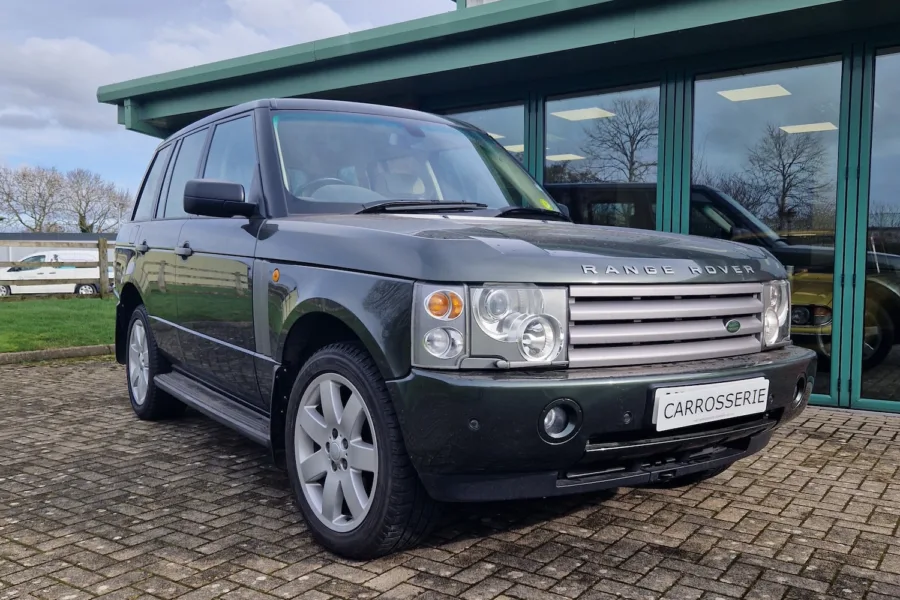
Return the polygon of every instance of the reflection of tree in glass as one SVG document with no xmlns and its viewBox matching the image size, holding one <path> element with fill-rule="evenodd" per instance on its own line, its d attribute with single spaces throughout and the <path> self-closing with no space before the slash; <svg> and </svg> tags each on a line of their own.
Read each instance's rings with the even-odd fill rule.
<svg viewBox="0 0 900 600">
<path fill-rule="evenodd" d="M 612 109 L 614 116 L 595 120 L 585 128 L 586 140 L 582 149 L 593 171 L 604 181 L 629 182 L 641 182 L 655 180 L 658 157 L 658 148 L 657 144 L 659 121 L 659 110 L 658 101 L 648 98 L 621 98 L 614 101 Z"/>
<path fill-rule="evenodd" d="M 823 172 L 827 155 L 825 146 L 820 136 L 805 134 L 790 134 L 773 125 L 769 124 L 763 137 L 748 153 L 749 173 L 756 184 L 762 186 L 768 196 L 774 200 L 776 225 L 780 231 L 789 228 L 796 216 L 811 218 L 812 208 L 819 196 L 829 188 L 829 183 L 823 180 Z"/>
<path fill-rule="evenodd" d="M 573 167 L 571 161 L 564 161 L 551 164 L 545 168 L 544 182 L 549 183 L 598 183 L 604 180 L 589 169 L 580 169 Z"/>
<path fill-rule="evenodd" d="M 799 226 L 806 228 L 834 228 L 833 201 L 825 197 L 832 189 L 832 184 L 825 175 L 826 163 L 828 156 L 827 147 L 819 134 L 790 134 L 769 123 L 759 141 L 748 150 L 747 161 L 743 171 L 710 173 L 704 164 L 702 157 L 695 159 L 692 178 L 694 183 L 707 185 L 726 193 L 773 228 L 783 232 Z"/>
</svg>

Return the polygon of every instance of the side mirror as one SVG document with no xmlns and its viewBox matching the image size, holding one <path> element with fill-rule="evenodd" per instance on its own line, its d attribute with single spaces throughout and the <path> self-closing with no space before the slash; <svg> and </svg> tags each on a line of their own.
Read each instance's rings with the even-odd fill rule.
<svg viewBox="0 0 900 600">
<path fill-rule="evenodd" d="M 561 213 L 565 216 L 571 220 L 571 216 L 569 208 L 567 205 L 558 202 L 556 203 Z"/>
<path fill-rule="evenodd" d="M 184 196 L 184 209 L 189 214 L 202 216 L 228 218 L 239 216 L 248 218 L 254 216 L 257 211 L 257 206 L 252 203 L 245 202 L 245 193 L 242 185 L 227 181 L 204 179 L 193 179 L 186 182 Z"/>
</svg>

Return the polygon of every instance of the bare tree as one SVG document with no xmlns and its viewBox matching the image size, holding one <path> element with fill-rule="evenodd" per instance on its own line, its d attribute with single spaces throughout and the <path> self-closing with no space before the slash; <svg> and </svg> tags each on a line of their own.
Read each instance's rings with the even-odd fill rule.
<svg viewBox="0 0 900 600">
<path fill-rule="evenodd" d="M 572 161 L 562 161 L 551 164 L 545 169 L 544 180 L 547 184 L 558 183 L 595 183 L 603 181 L 595 172 L 590 169 L 584 169 L 572 168 Z"/>
<path fill-rule="evenodd" d="M 620 98 L 613 102 L 612 110 L 616 116 L 595 120 L 585 131 L 587 139 L 582 149 L 592 168 L 602 180 L 609 181 L 640 182 L 653 180 L 658 162 L 657 144 L 659 121 L 659 109 L 658 102 L 649 98 Z"/>
<path fill-rule="evenodd" d="M 10 220 L 16 222 L 28 232 L 47 232 L 57 227 L 62 210 L 61 192 L 64 184 L 64 177 L 56 168 L 22 166 L 14 169 L 0 166 L 0 207 Z"/>
<path fill-rule="evenodd" d="M 99 174 L 85 169 L 75 169 L 66 173 L 62 193 L 65 214 L 72 227 L 80 233 L 99 233 L 117 230 L 123 210 L 129 201 L 122 191 L 112 183 L 103 179 Z"/>
<path fill-rule="evenodd" d="M 749 150 L 747 173 L 749 179 L 772 203 L 772 210 L 769 217 L 778 230 L 782 231 L 790 228 L 791 224 L 797 216 L 811 218 L 814 203 L 831 186 L 823 177 L 827 152 L 820 136 L 804 134 L 790 134 L 769 123 L 762 138 Z"/>
</svg>

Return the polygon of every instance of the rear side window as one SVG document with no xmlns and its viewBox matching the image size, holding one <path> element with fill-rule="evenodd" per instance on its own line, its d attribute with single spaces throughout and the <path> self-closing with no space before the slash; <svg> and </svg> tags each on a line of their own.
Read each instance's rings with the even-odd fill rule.
<svg viewBox="0 0 900 600">
<path fill-rule="evenodd" d="M 246 198 L 249 194 L 257 163 L 252 118 L 247 116 L 220 124 L 215 128 L 203 177 L 207 179 L 215 179 L 228 181 L 243 185 Z"/>
<path fill-rule="evenodd" d="M 187 214 L 184 210 L 184 191 L 187 181 L 196 177 L 200 158 L 205 144 L 207 130 L 203 130 L 187 136 L 182 140 L 178 153 L 175 160 L 165 201 L 161 200 L 161 206 L 164 202 L 164 210 L 161 214 L 165 218 L 169 219 L 178 218 L 187 218 Z"/>
<path fill-rule="evenodd" d="M 148 174 L 144 182 L 137 200 L 132 221 L 141 221 L 150 219 L 153 213 L 154 202 L 158 194 L 160 187 L 162 176 L 165 171 L 172 148 L 171 144 L 158 152 L 155 158 Z"/>
</svg>

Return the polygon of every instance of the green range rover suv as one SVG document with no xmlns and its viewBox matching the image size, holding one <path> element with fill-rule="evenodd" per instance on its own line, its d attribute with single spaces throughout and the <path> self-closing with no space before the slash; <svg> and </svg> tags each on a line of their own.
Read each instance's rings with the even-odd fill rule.
<svg viewBox="0 0 900 600">
<path fill-rule="evenodd" d="M 188 405 L 267 447 L 287 471 L 297 503 L 314 537 L 335 553 L 354 558 L 376 557 L 414 544 L 427 533 L 440 503 L 548 497 L 624 486 L 683 485 L 713 476 L 766 446 L 774 429 L 799 415 L 810 397 L 816 366 L 816 353 L 790 344 L 791 291 L 784 266 L 762 247 L 634 229 L 577 225 L 490 135 L 454 120 L 409 110 L 329 101 L 275 99 L 247 103 L 204 118 L 160 143 L 142 184 L 132 219 L 118 233 L 115 267 L 117 360 L 125 366 L 132 409 L 142 420 L 175 416 Z"/>
</svg>

